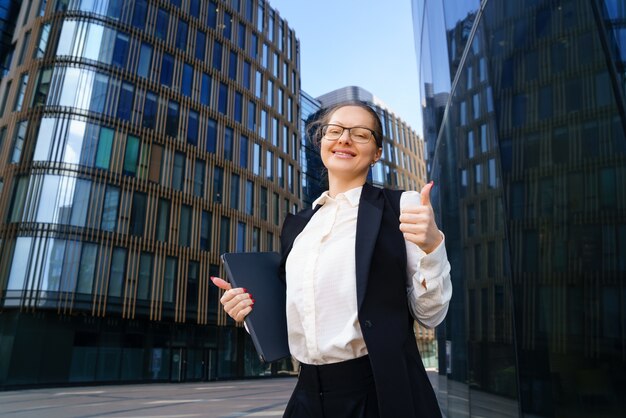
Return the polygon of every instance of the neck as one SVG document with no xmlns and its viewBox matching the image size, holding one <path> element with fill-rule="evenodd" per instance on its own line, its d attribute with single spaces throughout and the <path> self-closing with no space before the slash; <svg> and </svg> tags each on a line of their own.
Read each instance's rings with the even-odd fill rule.
<svg viewBox="0 0 626 418">
<path fill-rule="evenodd" d="M 366 181 L 366 176 L 355 178 L 343 178 L 329 175 L 329 196 L 334 197 L 341 193 L 343 193 L 354 188 L 362 186 Z"/>
</svg>

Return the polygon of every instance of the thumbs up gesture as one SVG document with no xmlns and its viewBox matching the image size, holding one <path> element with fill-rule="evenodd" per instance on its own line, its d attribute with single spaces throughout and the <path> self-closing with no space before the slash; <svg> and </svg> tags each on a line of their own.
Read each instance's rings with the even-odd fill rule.
<svg viewBox="0 0 626 418">
<path fill-rule="evenodd" d="M 423 187 L 420 193 L 421 199 L 421 205 L 412 206 L 403 209 L 399 219 L 400 221 L 400 230 L 403 232 L 405 239 L 416 244 L 426 253 L 430 253 L 436 249 L 443 239 L 436 224 L 433 209 L 430 202 L 430 193 L 434 183 L 432 181 Z"/>
</svg>

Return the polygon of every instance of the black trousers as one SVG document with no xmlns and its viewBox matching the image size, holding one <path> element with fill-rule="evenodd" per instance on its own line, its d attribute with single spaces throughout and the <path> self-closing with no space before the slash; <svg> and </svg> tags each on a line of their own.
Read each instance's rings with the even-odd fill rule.
<svg viewBox="0 0 626 418">
<path fill-rule="evenodd" d="M 318 366 L 305 364 L 301 364 L 300 371 L 297 384 L 286 408 L 283 418 L 379 418 L 376 390 L 368 355 L 353 360 Z"/>
</svg>

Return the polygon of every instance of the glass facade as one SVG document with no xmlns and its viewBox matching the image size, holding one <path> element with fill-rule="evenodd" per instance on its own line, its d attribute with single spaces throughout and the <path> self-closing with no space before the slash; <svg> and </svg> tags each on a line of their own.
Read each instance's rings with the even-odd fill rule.
<svg viewBox="0 0 626 418">
<path fill-rule="evenodd" d="M 625 198 L 620 176 L 626 171 L 626 124 L 624 78 L 624 2 L 604 0 L 454 1 L 416 0 L 412 2 L 417 55 L 421 70 L 423 118 L 430 178 L 440 185 L 432 195 L 440 226 L 445 232 L 455 290 L 446 321 L 438 330 L 439 351 L 439 401 L 448 417 L 621 417 L 626 415 L 625 390 L 626 263 Z"/>
<path fill-rule="evenodd" d="M 17 52 L 0 83 L 0 270 L 0 388 L 29 385 L 137 381 L 177 381 L 244 377 L 292 371 L 292 362 L 261 365 L 244 328 L 230 320 L 219 307 L 219 292 L 208 277 L 223 275 L 219 254 L 228 251 L 266 251 L 278 248 L 279 226 L 286 213 L 302 207 L 300 144 L 296 141 L 299 125 L 299 43 L 291 29 L 265 1 L 105 1 L 45 0 L 22 2 L 15 34 Z"/>
</svg>

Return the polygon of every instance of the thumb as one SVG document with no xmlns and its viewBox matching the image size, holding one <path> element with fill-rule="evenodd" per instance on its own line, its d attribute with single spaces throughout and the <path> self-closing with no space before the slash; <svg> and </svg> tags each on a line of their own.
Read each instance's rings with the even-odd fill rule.
<svg viewBox="0 0 626 418">
<path fill-rule="evenodd" d="M 232 287 L 231 284 L 222 279 L 218 277 L 211 277 L 212 282 L 218 287 L 225 290 L 229 290 L 233 288 Z"/>
<path fill-rule="evenodd" d="M 422 189 L 420 193 L 421 199 L 421 204 L 425 206 L 429 206 L 431 205 L 430 198 L 430 193 L 434 183 L 432 180 L 431 182 L 427 183 Z"/>
</svg>

